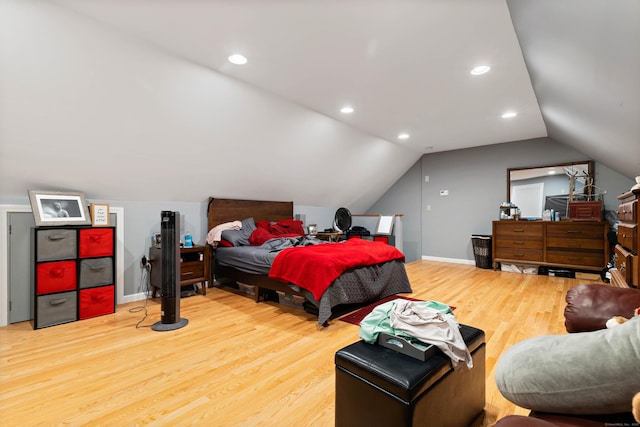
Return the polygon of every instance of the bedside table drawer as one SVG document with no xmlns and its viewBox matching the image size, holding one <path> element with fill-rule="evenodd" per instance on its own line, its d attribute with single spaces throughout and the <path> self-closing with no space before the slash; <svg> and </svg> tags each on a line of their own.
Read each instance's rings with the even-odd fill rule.
<svg viewBox="0 0 640 427">
<path fill-rule="evenodd" d="M 204 276 L 204 262 L 183 262 L 180 267 L 180 280 L 185 281 L 200 278 Z"/>
</svg>

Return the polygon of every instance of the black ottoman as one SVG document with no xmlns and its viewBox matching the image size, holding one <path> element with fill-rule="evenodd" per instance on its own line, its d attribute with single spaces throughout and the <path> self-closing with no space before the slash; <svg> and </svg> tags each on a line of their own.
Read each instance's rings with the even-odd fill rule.
<svg viewBox="0 0 640 427">
<path fill-rule="evenodd" d="M 473 369 L 463 367 L 454 371 L 448 356 L 438 350 L 424 362 L 385 347 L 360 341 L 338 350 L 335 355 L 336 373 L 336 402 L 335 427 L 380 426 L 426 426 L 433 427 L 446 426 L 459 427 L 468 426 L 483 412 L 485 403 L 485 343 L 483 330 L 461 324 L 461 333 L 473 358 Z"/>
</svg>

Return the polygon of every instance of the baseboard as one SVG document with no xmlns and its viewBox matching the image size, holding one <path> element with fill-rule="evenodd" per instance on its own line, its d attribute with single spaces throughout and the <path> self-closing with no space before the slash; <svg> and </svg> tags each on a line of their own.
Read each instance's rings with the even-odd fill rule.
<svg viewBox="0 0 640 427">
<path fill-rule="evenodd" d="M 450 263 L 463 264 L 475 265 L 475 260 L 457 259 L 440 257 L 426 256 L 423 255 L 421 258 L 422 260 L 433 261 L 446 262 Z"/>
<path fill-rule="evenodd" d="M 143 300 L 147 298 L 147 294 L 145 293 L 136 293 L 138 294 L 124 295 L 122 299 L 118 301 L 118 304 L 125 303 L 133 302 Z"/>
</svg>

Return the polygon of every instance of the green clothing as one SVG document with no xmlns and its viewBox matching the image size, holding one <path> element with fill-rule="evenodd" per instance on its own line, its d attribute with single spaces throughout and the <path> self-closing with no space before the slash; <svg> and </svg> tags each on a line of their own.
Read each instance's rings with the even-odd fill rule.
<svg viewBox="0 0 640 427">
<path fill-rule="evenodd" d="M 366 342 L 372 344 L 376 343 L 379 333 L 385 333 L 403 338 L 409 341 L 416 341 L 415 337 L 409 335 L 390 326 L 390 315 L 397 300 L 393 300 L 376 306 L 360 323 L 360 331 L 359 336 Z M 416 301 L 415 303 L 424 307 L 437 310 L 445 314 L 454 314 L 449 305 L 434 301 Z"/>
</svg>

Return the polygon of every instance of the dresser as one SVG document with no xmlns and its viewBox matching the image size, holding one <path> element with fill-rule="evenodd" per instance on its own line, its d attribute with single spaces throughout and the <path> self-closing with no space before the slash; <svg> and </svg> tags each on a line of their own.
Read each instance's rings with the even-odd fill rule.
<svg viewBox="0 0 640 427">
<path fill-rule="evenodd" d="M 640 269 L 638 260 L 639 246 L 638 228 L 640 227 L 639 201 L 640 195 L 640 190 L 632 190 L 617 197 L 620 202 L 617 212 L 618 220 L 617 241 L 614 254 L 615 269 L 611 269 L 611 284 L 621 287 L 638 287 L 640 280 Z"/>
<path fill-rule="evenodd" d="M 606 266 L 609 260 L 609 246 L 607 242 L 608 222 L 594 221 L 582 221 L 578 222 L 564 221 L 524 221 L 502 220 L 492 222 L 492 245 L 493 265 L 496 270 L 498 263 L 525 264 L 552 267 L 559 267 L 571 269 L 600 271 Z"/>
<path fill-rule="evenodd" d="M 115 238 L 114 227 L 65 226 L 32 228 L 32 284 L 34 291 L 34 329 L 42 328 L 89 318 L 115 312 Z"/>
</svg>

